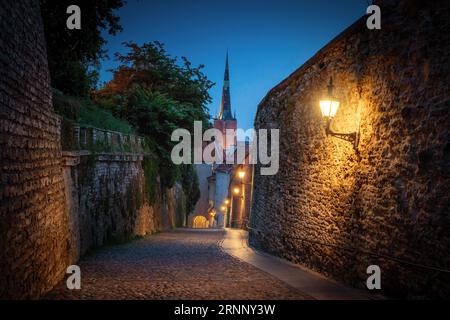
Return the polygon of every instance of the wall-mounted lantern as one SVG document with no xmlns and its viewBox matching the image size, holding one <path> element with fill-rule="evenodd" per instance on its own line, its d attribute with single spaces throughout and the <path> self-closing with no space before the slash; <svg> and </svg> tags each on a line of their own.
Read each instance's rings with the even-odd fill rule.
<svg viewBox="0 0 450 320">
<path fill-rule="evenodd" d="M 239 171 L 238 172 L 238 176 L 241 180 L 242 179 L 245 177 L 245 171 L 241 170 Z"/>
<path fill-rule="evenodd" d="M 330 80 L 328 87 L 328 91 L 327 95 L 320 100 L 320 105 L 322 116 L 326 118 L 327 120 L 325 131 L 327 135 L 329 135 L 348 141 L 352 143 L 355 150 L 356 150 L 359 142 L 359 132 L 345 133 L 340 133 L 334 132 L 331 128 L 331 123 L 338 110 L 340 105 L 340 101 L 333 95 L 333 91 L 334 87 L 332 77 Z"/>
<path fill-rule="evenodd" d="M 240 189 L 237 187 L 236 186 L 233 190 L 234 194 L 238 195 L 240 193 Z"/>
<path fill-rule="evenodd" d="M 231 204 L 230 203 L 230 201 L 227 197 L 227 199 L 225 199 L 224 203 L 227 205 Z"/>
</svg>

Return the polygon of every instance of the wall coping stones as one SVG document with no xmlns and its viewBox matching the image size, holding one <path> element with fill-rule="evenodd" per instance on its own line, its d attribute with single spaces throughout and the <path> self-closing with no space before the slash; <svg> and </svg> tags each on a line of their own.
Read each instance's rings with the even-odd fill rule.
<svg viewBox="0 0 450 320">
<path fill-rule="evenodd" d="M 80 164 L 80 154 L 77 152 L 62 152 L 62 164 L 67 167 L 76 166 Z"/>
<path fill-rule="evenodd" d="M 64 119 L 61 126 L 61 144 L 64 151 L 87 150 L 99 152 L 114 152 L 137 153 L 144 153 L 144 137 L 133 134 L 129 134 L 97 128 L 89 125 L 75 124 Z"/>
<path fill-rule="evenodd" d="M 82 150 L 78 151 L 62 151 L 63 165 L 66 166 L 76 166 L 80 164 L 80 158 L 82 157 L 89 156 L 93 155 L 96 159 L 96 161 L 105 162 L 136 162 L 143 161 L 144 157 L 144 153 L 127 153 L 123 152 L 117 153 L 94 153 L 88 150 Z"/>
<path fill-rule="evenodd" d="M 104 162 L 136 162 L 143 161 L 144 157 L 144 155 L 143 154 L 123 153 L 102 153 L 97 155 L 97 161 Z"/>
</svg>

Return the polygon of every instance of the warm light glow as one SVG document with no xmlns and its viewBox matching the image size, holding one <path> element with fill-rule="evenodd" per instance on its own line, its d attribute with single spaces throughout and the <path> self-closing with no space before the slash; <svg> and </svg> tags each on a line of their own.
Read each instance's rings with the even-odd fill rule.
<svg viewBox="0 0 450 320">
<path fill-rule="evenodd" d="M 226 211 L 226 207 L 225 206 L 221 206 L 221 210 L 224 211 Z"/>
<path fill-rule="evenodd" d="M 202 228 L 206 228 L 207 226 L 207 219 L 203 216 L 196 216 L 193 221 L 193 228 L 197 228 L 195 229 Z"/>
<path fill-rule="evenodd" d="M 240 179 L 243 179 L 245 176 L 245 171 L 242 171 L 242 170 L 238 172 L 238 175 Z"/>
<path fill-rule="evenodd" d="M 327 117 L 334 117 L 336 114 L 340 104 L 337 100 L 328 98 L 320 101 L 320 106 L 322 114 L 322 116 Z"/>
<path fill-rule="evenodd" d="M 224 203 L 227 205 L 231 202 L 230 201 L 229 199 L 225 199 Z"/>
<path fill-rule="evenodd" d="M 240 190 L 239 188 L 235 187 L 233 191 L 234 191 L 235 194 L 239 194 Z"/>
</svg>

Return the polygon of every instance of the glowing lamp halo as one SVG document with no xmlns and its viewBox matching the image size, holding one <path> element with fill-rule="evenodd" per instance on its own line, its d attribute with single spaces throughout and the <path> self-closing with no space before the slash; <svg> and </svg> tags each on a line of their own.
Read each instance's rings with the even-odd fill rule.
<svg viewBox="0 0 450 320">
<path fill-rule="evenodd" d="M 323 117 L 327 119 L 326 123 L 325 132 L 327 136 L 332 136 L 352 143 L 354 148 L 356 152 L 358 152 L 357 147 L 359 143 L 359 130 L 354 132 L 346 133 L 342 133 L 333 131 L 331 127 L 332 121 L 336 114 L 338 110 L 340 105 L 340 101 L 334 97 L 333 90 L 334 88 L 332 76 L 327 87 L 328 89 L 328 94 L 324 98 L 319 101 L 321 112 Z"/>
<path fill-rule="evenodd" d="M 340 103 L 338 99 L 328 97 L 321 100 L 320 101 L 320 106 L 321 112 L 323 117 L 333 118 L 336 114 L 340 105 Z"/>
</svg>

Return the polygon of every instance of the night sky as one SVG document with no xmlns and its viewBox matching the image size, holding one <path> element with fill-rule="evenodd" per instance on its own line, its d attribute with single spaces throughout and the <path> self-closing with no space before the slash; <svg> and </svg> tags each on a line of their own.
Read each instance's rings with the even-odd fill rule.
<svg viewBox="0 0 450 320">
<path fill-rule="evenodd" d="M 122 41 L 134 41 L 140 44 L 157 40 L 164 43 L 168 52 L 176 57 L 186 56 L 194 65 L 205 64 L 204 73 L 217 85 L 210 90 L 213 101 L 209 107 L 212 115 L 219 111 L 226 52 L 228 48 L 230 59 L 230 73 L 232 110 L 236 112 L 239 128 L 247 129 L 252 127 L 257 106 L 267 92 L 294 71 L 332 39 L 366 12 L 368 1 L 358 0 L 327 1 L 321 0 L 308 1 L 296 0 L 230 0 L 226 1 L 210 0 L 128 0 L 127 4 L 118 11 L 124 31 L 116 36 L 105 35 L 108 42 L 106 48 L 111 59 L 103 61 L 100 81 L 111 80 L 112 74 L 106 70 L 116 67 L 117 63 L 113 58 L 113 52 L 123 52 Z"/>
</svg>

